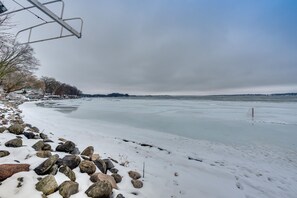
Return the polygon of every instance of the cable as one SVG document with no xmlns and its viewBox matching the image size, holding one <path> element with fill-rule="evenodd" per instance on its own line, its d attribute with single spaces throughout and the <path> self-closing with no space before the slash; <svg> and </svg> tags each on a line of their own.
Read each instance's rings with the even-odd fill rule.
<svg viewBox="0 0 297 198">
<path fill-rule="evenodd" d="M 48 22 L 41 17 L 36 14 L 28 9 L 26 9 L 23 5 L 19 3 L 15 0 L 11 0 L 20 6 L 25 9 L 39 19 L 45 22 L 46 23 Z"/>
</svg>

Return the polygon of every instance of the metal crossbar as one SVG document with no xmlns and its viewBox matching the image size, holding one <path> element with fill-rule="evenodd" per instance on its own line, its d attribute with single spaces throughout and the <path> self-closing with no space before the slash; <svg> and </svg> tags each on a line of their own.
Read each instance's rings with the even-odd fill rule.
<svg viewBox="0 0 297 198">
<path fill-rule="evenodd" d="M 0 16 L 8 15 L 14 13 L 35 8 L 39 9 L 41 11 L 54 21 L 46 21 L 43 23 L 26 28 L 19 31 L 16 35 L 16 40 L 19 35 L 20 34 L 29 31 L 28 40 L 27 42 L 23 43 L 24 44 L 28 44 L 46 41 L 51 40 L 68 37 L 75 36 L 80 39 L 82 36 L 83 21 L 82 19 L 78 17 L 74 18 L 63 19 L 64 8 L 64 4 L 63 0 L 53 0 L 48 2 L 42 3 L 41 3 L 37 0 L 26 0 L 32 4 L 32 6 L 26 7 L 24 7 L 20 9 L 0 14 Z M 48 24 L 52 24 L 53 23 L 57 23 L 61 26 L 61 30 L 60 35 L 48 38 L 36 40 L 31 40 L 31 34 L 33 30 L 34 29 Z M 60 16 L 58 16 L 45 6 L 49 4 L 58 3 L 58 2 L 62 3 L 62 6 Z M 69 25 L 66 21 L 71 21 L 73 20 L 79 20 L 80 22 L 80 30 L 78 31 Z M 68 30 L 70 34 L 63 35 L 63 29 L 64 29 Z"/>
</svg>

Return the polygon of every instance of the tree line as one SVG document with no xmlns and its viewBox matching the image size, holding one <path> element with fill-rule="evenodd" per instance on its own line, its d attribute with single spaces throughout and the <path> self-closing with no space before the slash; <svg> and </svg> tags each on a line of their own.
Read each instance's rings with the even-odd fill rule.
<svg viewBox="0 0 297 198">
<path fill-rule="evenodd" d="M 58 81 L 53 78 L 47 77 L 43 77 L 39 78 L 33 73 L 38 69 L 40 65 L 39 61 L 34 55 L 34 50 L 30 45 L 26 44 L 20 44 L 14 41 L 13 35 L 7 32 L 13 27 L 9 22 L 9 17 L 1 17 L 0 20 L 0 85 L 3 89 L 5 93 L 8 93 L 24 89 L 35 89 L 42 90 L 44 94 L 61 95 L 59 96 L 68 95 L 79 95 L 83 93 L 80 90 L 74 86 L 64 83 Z"/>
</svg>

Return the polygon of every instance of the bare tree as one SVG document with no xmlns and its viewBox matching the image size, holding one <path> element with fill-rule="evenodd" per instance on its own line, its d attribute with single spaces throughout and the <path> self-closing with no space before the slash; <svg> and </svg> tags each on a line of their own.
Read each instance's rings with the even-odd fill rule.
<svg viewBox="0 0 297 198">
<path fill-rule="evenodd" d="M 2 80 L 5 76 L 18 71 L 28 71 L 32 72 L 38 68 L 39 64 L 38 60 L 34 57 L 34 53 L 33 49 L 29 45 L 25 45 L 13 44 L 9 42 L 9 43 L 3 45 L 0 49 L 0 80 Z"/>
</svg>

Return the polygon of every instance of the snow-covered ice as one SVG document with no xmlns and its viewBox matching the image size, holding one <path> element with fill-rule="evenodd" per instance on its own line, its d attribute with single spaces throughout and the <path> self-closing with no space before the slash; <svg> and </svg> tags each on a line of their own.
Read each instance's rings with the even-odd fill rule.
<svg viewBox="0 0 297 198">
<path fill-rule="evenodd" d="M 81 151 L 91 144 L 102 157 L 111 157 L 121 162 L 129 162 L 127 167 L 118 166 L 123 179 L 114 195 L 120 192 L 126 197 L 161 197 L 176 198 L 183 197 L 228 198 L 232 197 L 241 198 L 277 198 L 281 197 L 295 198 L 297 194 L 297 147 L 296 143 L 297 135 L 297 103 L 239 102 L 206 101 L 192 100 L 156 100 L 134 99 L 82 99 L 74 100 L 57 101 L 48 108 L 37 106 L 33 103 L 26 103 L 21 106 L 24 117 L 24 121 L 38 127 L 50 136 L 55 142 L 60 137 L 74 141 Z M 20 192 L 10 186 L 17 185 L 13 179 L 5 180 L 0 187 L 0 197 L 40 197 L 40 193 L 33 188 L 37 181 L 37 177 L 32 170 L 31 176 L 25 173 L 14 174 L 15 178 L 22 176 L 26 177 L 24 187 Z M 141 172 L 145 163 L 144 187 L 138 190 L 132 187 L 127 172 L 132 169 Z M 13 162 L 14 157 L 26 158 L 25 153 L 34 153 L 29 140 L 24 139 L 26 146 L 22 152 L 16 152 L 5 158 L 0 158 L 0 163 Z M 75 170 L 79 176 L 80 192 L 72 197 L 86 197 L 84 192 L 91 183 L 86 175 L 78 174 L 79 170 Z M 38 161 L 28 158 L 22 162 L 31 164 L 32 168 L 41 163 L 44 159 Z M 8 133 L 1 137 L 1 143 L 16 136 Z M 59 184 L 68 178 L 61 176 L 56 176 Z M 151 148 L 140 146 L 140 142 L 155 146 Z M 251 118 L 250 109 L 255 108 L 255 117 Z M 58 191 L 49 197 L 59 197 Z M 0 149 L 5 148 L 1 144 Z"/>
</svg>

